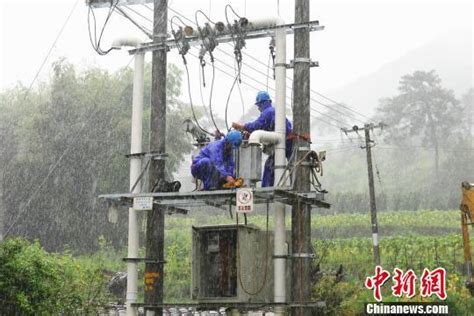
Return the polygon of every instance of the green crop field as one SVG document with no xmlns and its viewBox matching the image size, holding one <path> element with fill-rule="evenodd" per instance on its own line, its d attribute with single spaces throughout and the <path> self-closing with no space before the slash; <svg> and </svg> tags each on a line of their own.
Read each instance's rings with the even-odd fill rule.
<svg viewBox="0 0 474 316">
<path fill-rule="evenodd" d="M 424 268 L 444 267 L 447 272 L 448 304 L 453 315 L 472 315 L 474 311 L 474 299 L 464 285 L 464 278 L 462 274 L 463 253 L 459 211 L 433 211 L 423 210 L 419 211 L 380 212 L 379 219 L 380 249 L 383 268 L 391 272 L 397 267 L 403 270 L 413 269 L 419 278 Z M 353 315 L 362 313 L 364 302 L 374 301 L 372 292 L 364 287 L 365 278 L 374 274 L 370 221 L 369 216 L 360 214 L 318 215 L 315 211 L 312 220 L 313 247 L 317 257 L 314 262 L 315 269 L 314 278 L 314 300 L 326 300 L 327 307 L 326 312 L 330 315 Z M 191 276 L 191 230 L 193 226 L 237 223 L 227 215 L 206 217 L 201 214 L 197 218 L 174 216 L 166 217 L 166 235 L 165 300 L 169 302 L 185 302 L 190 300 Z M 383 287 L 384 302 L 395 301 L 437 301 L 433 298 L 423 298 L 418 295 L 414 299 L 395 298 L 390 295 L 390 284 Z M 266 229 L 266 215 L 248 215 L 248 223 Z M 107 263 L 103 255 L 98 257 L 113 269 L 118 269 L 117 261 Z M 336 271 L 342 266 L 342 278 L 336 277 Z M 270 215 L 269 227 L 274 226 Z M 112 258 L 110 251 L 105 257 Z M 290 228 L 289 220 L 286 229 Z M 241 217 L 238 222 L 244 222 Z"/>
</svg>

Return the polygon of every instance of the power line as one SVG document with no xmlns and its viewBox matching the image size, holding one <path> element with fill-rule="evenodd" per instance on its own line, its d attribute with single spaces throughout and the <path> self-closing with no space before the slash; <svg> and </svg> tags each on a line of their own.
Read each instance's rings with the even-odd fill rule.
<svg viewBox="0 0 474 316">
<path fill-rule="evenodd" d="M 99 55 L 105 55 L 116 48 L 112 47 L 105 51 L 100 48 L 100 45 L 105 28 L 109 21 L 118 4 L 119 0 L 116 0 L 115 3 L 112 3 L 113 0 L 111 0 L 111 5 L 108 13 L 104 23 L 101 30 L 98 41 L 97 38 L 97 23 L 95 14 L 92 6 L 89 6 L 87 18 L 88 28 L 88 32 L 90 41 L 93 48 Z M 94 24 L 94 39 L 92 39 L 90 20 L 90 15 L 92 14 Z"/>
<path fill-rule="evenodd" d="M 314 118 L 326 124 L 339 130 L 340 130 L 340 126 L 338 126 L 329 122 L 325 121 L 319 117 L 318 117 L 314 115 L 310 115 Z M 232 78 L 234 78 L 234 75 L 227 72 L 221 68 L 217 66 L 215 66 L 216 69 L 223 73 Z M 259 91 L 259 89 L 252 85 L 251 85 L 244 81 L 243 84 L 257 91 Z M 198 59 L 199 59 L 199 57 L 191 52 L 189 52 L 190 55 Z M 260 84 L 264 84 L 256 80 L 253 80 Z M 313 109 L 313 111 L 314 111 L 321 114 L 321 112 L 317 112 L 319 111 Z M 217 59 L 216 59 L 216 61 L 221 61 Z M 287 98 L 288 100 L 288 95 Z"/>
<path fill-rule="evenodd" d="M 29 94 L 34 84 L 43 68 L 47 61 L 52 51 L 59 39 L 62 34 L 72 15 L 75 10 L 76 7 L 79 2 L 79 0 L 77 0 L 70 11 L 70 12 L 62 26 L 60 30 L 52 44 L 46 56 L 40 66 L 28 88 L 25 94 L 24 99 L 24 101 Z"/>
<path fill-rule="evenodd" d="M 313 107 L 311 107 L 311 110 L 325 117 L 342 125 L 342 126 L 346 125 L 346 122 L 341 121 L 334 118 L 323 112 L 317 110 Z M 266 84 L 252 77 L 241 71 L 241 75 L 242 75 L 255 82 L 263 86 Z M 225 62 L 221 60 L 214 57 L 216 61 L 217 61 L 228 67 L 232 69 L 233 67 L 229 65 Z M 337 126 L 333 124 L 328 124 L 335 127 L 340 130 L 340 126 Z M 287 94 L 286 99 L 291 101 L 291 96 L 290 98 Z M 274 87 L 270 88 L 272 91 L 276 91 Z M 285 88 L 290 89 L 288 86 Z M 256 87 L 251 86 L 254 88 Z"/>
<path fill-rule="evenodd" d="M 346 122 L 341 121 L 334 118 L 323 112 L 317 110 L 313 107 L 311 107 L 311 110 L 333 121 L 337 122 L 342 125 L 346 125 Z M 241 71 L 241 75 L 242 75 L 255 82 L 265 87 L 265 83 L 262 82 L 258 80 L 253 77 L 248 75 L 245 73 Z M 234 68 L 222 60 L 218 59 L 214 56 L 215 61 L 217 61 L 221 63 L 229 68 L 233 69 Z M 336 129 L 340 129 L 340 126 L 332 125 L 334 124 L 328 124 L 338 128 Z M 271 87 L 270 89 L 275 92 L 275 88 Z M 286 98 L 291 100 L 290 96 L 286 96 Z M 287 86 L 286 88 L 291 90 L 291 88 Z M 251 86 L 251 87 L 255 89 L 255 87 Z M 196 57 L 195 55 L 192 56 Z M 229 75 L 228 73 L 225 74 Z M 312 101 L 314 101 L 313 98 Z M 234 77 L 233 75 L 232 78 Z"/>
<path fill-rule="evenodd" d="M 360 122 L 362 123 L 364 122 L 355 118 L 347 115 L 347 114 L 340 111 L 336 109 L 313 98 L 309 98 L 312 100 L 310 101 L 316 102 L 316 103 L 329 109 L 329 110 L 333 110 L 342 115 Z M 265 86 L 268 91 L 268 73 L 269 72 L 265 73 L 261 71 L 256 68 L 244 63 L 245 65 L 249 67 L 256 72 L 266 77 L 267 78 L 267 82 Z M 228 56 L 231 56 L 231 54 L 227 52 L 222 49 L 218 49 L 222 52 Z M 291 90 L 292 88 L 290 85 L 286 85 L 286 88 Z M 344 125 L 347 124 L 344 122 L 340 122 Z M 289 77 L 286 78 L 289 79 Z"/>
<path fill-rule="evenodd" d="M 320 93 L 313 89 L 310 89 L 310 91 L 329 101 L 334 103 L 336 105 L 343 107 L 352 112 L 364 118 L 365 119 L 370 119 L 369 117 L 357 111 L 348 105 L 343 104 L 336 101 Z M 168 9 L 172 11 L 186 20 L 194 24 L 196 23 L 182 14 L 178 11 L 168 6 Z M 253 56 L 243 52 L 243 54 L 251 59 L 266 67 L 267 65 L 258 59 Z M 292 82 L 292 78 L 288 76 L 286 78 Z M 153 10 L 147 6 L 148 5 L 142 4 L 150 10 Z M 364 122 L 355 118 L 351 118 L 362 122 Z M 228 45 L 232 45 L 229 42 Z"/>
</svg>

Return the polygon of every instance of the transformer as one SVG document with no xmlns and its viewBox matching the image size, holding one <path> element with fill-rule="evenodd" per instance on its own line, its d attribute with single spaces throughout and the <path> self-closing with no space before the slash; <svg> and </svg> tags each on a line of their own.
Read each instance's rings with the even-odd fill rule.
<svg viewBox="0 0 474 316">
<path fill-rule="evenodd" d="M 258 145 L 254 144 L 250 145 L 246 142 L 244 142 L 239 149 L 237 169 L 238 171 L 238 176 L 244 178 L 244 186 L 250 186 L 254 187 L 257 181 L 261 181 L 262 173 L 262 148 Z"/>
<path fill-rule="evenodd" d="M 192 298 L 200 303 L 226 302 L 231 303 L 264 302 L 273 302 L 273 233 L 264 231 L 254 226 L 219 225 L 213 226 L 193 227 L 192 276 Z"/>
</svg>

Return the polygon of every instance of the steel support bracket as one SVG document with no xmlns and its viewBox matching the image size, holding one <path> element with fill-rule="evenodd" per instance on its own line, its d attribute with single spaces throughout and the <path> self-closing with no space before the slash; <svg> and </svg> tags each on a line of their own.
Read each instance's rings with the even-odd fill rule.
<svg viewBox="0 0 474 316">
<path fill-rule="evenodd" d="M 306 147 L 302 146 L 300 147 L 299 147 L 296 149 L 300 152 L 305 151 L 309 151 L 311 150 L 310 147 Z"/>
<path fill-rule="evenodd" d="M 272 258 L 275 259 L 289 259 L 289 256 L 287 255 L 273 255 Z"/>
<path fill-rule="evenodd" d="M 136 153 L 126 154 L 125 157 L 128 158 L 150 158 L 154 160 L 165 160 L 168 156 L 168 154 L 166 153 L 160 153 L 153 151 L 149 152 Z"/>
<path fill-rule="evenodd" d="M 316 255 L 312 253 L 294 253 L 289 256 L 293 259 L 295 258 L 306 259 L 316 259 Z"/>
<path fill-rule="evenodd" d="M 288 69 L 288 68 L 292 68 L 290 66 L 290 64 L 284 63 L 275 63 L 274 68 L 279 67 L 284 67 Z"/>
<path fill-rule="evenodd" d="M 295 59 L 290 61 L 290 64 L 286 67 L 289 68 L 294 68 L 296 63 L 309 63 L 309 66 L 312 67 L 319 67 L 319 62 L 317 61 L 313 61 L 309 58 L 308 58 L 298 57 L 300 58 L 295 58 Z"/>
<path fill-rule="evenodd" d="M 168 262 L 166 261 L 160 261 L 152 259 L 146 258 L 129 258 L 125 257 L 127 258 L 122 258 L 123 261 L 128 262 L 141 262 L 150 263 L 165 264 Z"/>
</svg>

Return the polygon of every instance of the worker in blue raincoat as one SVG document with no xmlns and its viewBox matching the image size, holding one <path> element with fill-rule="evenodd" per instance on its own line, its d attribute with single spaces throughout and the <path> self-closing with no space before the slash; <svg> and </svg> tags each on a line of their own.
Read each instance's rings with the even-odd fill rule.
<svg viewBox="0 0 474 316">
<path fill-rule="evenodd" d="M 240 131 L 230 131 L 224 138 L 211 142 L 200 150 L 199 154 L 194 157 L 191 166 L 191 172 L 193 177 L 202 181 L 204 190 L 208 190 L 221 189 L 224 184 L 231 184 L 235 182 L 234 173 L 235 164 L 232 153 L 232 148 L 238 148 L 242 141 L 242 136 Z"/>
<path fill-rule="evenodd" d="M 257 93 L 255 104 L 260 112 L 260 116 L 255 120 L 244 124 L 232 123 L 232 127 L 238 130 L 242 130 L 250 133 L 256 130 L 275 131 L 275 109 L 272 104 L 269 94 L 265 91 L 261 91 Z M 262 179 L 262 187 L 274 186 L 274 170 L 275 166 L 274 157 L 274 153 L 270 154 L 265 163 L 263 176 Z M 292 141 L 287 139 L 286 142 L 286 155 L 287 159 L 290 159 L 292 152 L 292 148 L 293 146 Z M 292 131 L 292 126 L 289 120 L 286 118 L 286 138 Z"/>
</svg>

